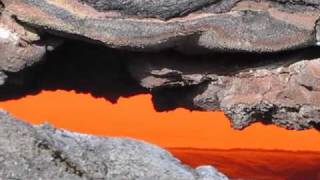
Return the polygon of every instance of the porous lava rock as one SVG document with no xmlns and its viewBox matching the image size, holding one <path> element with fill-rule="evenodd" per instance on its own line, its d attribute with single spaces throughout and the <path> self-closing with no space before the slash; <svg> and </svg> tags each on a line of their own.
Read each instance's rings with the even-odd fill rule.
<svg viewBox="0 0 320 180">
<path fill-rule="evenodd" d="M 210 166 L 203 166 L 196 169 L 192 169 L 182 164 L 170 154 L 166 151 L 156 146 L 144 142 L 131 139 L 119 138 L 111 138 L 97 137 L 83 134 L 75 133 L 60 129 L 56 129 L 47 124 L 38 126 L 32 126 L 11 117 L 5 112 L 0 109 L 0 179 L 66 179 L 71 180 L 81 179 L 132 180 L 145 179 L 164 180 L 227 180 L 228 178 Z"/>
<path fill-rule="evenodd" d="M 233 127 L 237 129 L 242 129 L 254 122 L 261 120 L 267 123 L 272 123 L 288 129 L 304 129 L 312 127 L 317 127 L 320 122 L 320 59 L 306 56 L 314 54 L 316 58 L 319 54 L 319 48 L 312 50 L 304 50 L 287 54 L 280 54 L 263 56 L 238 54 L 229 56 L 221 55 L 207 55 L 200 57 L 185 56 L 183 58 L 170 54 L 163 54 L 155 57 L 151 54 L 148 56 L 144 54 L 133 57 L 134 60 L 129 62 L 129 70 L 134 78 L 138 80 L 142 86 L 148 88 L 160 100 L 160 109 L 168 103 L 176 104 L 193 109 L 212 111 L 223 110 L 228 117 L 230 117 Z M 241 59 L 246 60 L 244 64 Z M 232 63 L 232 67 L 227 66 Z"/>
</svg>

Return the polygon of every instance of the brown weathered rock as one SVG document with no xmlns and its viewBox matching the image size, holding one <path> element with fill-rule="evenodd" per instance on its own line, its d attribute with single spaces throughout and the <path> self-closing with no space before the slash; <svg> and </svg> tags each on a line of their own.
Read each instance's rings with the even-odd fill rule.
<svg viewBox="0 0 320 180">
<path fill-rule="evenodd" d="M 0 57 L 0 70 L 11 72 L 17 72 L 34 63 L 42 59 L 44 55 L 46 50 L 45 45 L 40 42 L 40 37 L 36 33 L 29 30 L 18 24 L 11 16 L 4 12 L 0 18 L 0 52 L 1 50 Z"/>
<path fill-rule="evenodd" d="M 234 128 L 241 129 L 258 120 L 263 120 L 290 129 L 301 129 L 313 127 L 317 127 L 320 122 L 320 59 L 313 59 L 310 57 L 303 56 L 303 54 L 312 54 L 320 49 L 313 50 L 305 50 L 301 52 L 286 55 L 270 56 L 255 56 L 243 55 L 225 56 L 193 57 L 179 57 L 169 54 L 151 58 L 152 54 L 149 56 L 144 55 L 131 58 L 136 59 L 129 62 L 129 68 L 133 77 L 139 81 L 141 85 L 153 91 L 156 96 L 159 89 L 164 91 L 172 89 L 182 88 L 177 94 L 183 93 L 182 97 L 165 94 L 159 98 L 166 98 L 175 99 L 175 101 L 186 102 L 188 103 L 183 105 L 193 109 L 210 110 L 223 110 L 230 118 Z M 239 59 L 247 59 L 248 63 L 235 62 Z M 193 90 L 186 92 L 186 86 Z M 256 59 L 264 58 L 262 63 Z"/>
</svg>

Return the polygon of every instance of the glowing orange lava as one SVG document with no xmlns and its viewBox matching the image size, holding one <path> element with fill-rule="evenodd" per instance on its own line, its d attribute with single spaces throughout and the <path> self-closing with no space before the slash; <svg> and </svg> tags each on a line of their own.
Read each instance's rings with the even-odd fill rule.
<svg viewBox="0 0 320 180">
<path fill-rule="evenodd" d="M 210 164 L 217 168 L 231 178 L 238 179 L 238 178 L 246 180 L 320 180 L 320 152 L 296 152 L 284 151 L 262 150 L 235 149 L 233 150 L 209 150 L 201 149 L 179 148 L 172 148 L 170 150 L 174 155 L 185 163 L 194 167 L 205 164 Z"/>
<path fill-rule="evenodd" d="M 184 109 L 177 109 L 173 111 L 160 113 L 155 111 L 152 104 L 150 95 L 140 95 L 128 98 L 120 98 L 117 104 L 112 104 L 102 98 L 95 98 L 88 94 L 78 94 L 72 91 L 67 91 L 60 90 L 56 91 L 44 91 L 36 95 L 30 95 L 20 99 L 0 102 L 0 107 L 8 111 L 17 117 L 35 124 L 46 122 L 50 123 L 57 127 L 79 132 L 100 135 L 130 137 L 141 139 L 157 144 L 164 147 L 185 147 L 217 149 L 230 149 L 235 148 L 258 149 L 306 150 L 316 151 L 320 151 L 320 134 L 317 130 L 295 131 L 290 131 L 271 125 L 267 126 L 257 123 L 242 131 L 237 131 L 230 128 L 230 123 L 222 112 L 194 112 Z"/>
</svg>

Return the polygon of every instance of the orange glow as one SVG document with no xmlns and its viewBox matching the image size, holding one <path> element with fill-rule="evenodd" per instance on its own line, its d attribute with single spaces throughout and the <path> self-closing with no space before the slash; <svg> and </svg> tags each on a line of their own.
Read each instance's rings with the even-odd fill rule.
<svg viewBox="0 0 320 180">
<path fill-rule="evenodd" d="M 292 152 L 288 151 L 256 150 L 214 150 L 190 149 L 179 148 L 169 149 L 174 155 L 185 163 L 194 167 L 205 164 L 210 164 L 217 168 L 231 178 L 235 178 L 260 180 L 320 180 L 320 152 Z"/>
<path fill-rule="evenodd" d="M 179 108 L 173 111 L 160 113 L 155 111 L 152 104 L 150 95 L 140 95 L 128 98 L 120 98 L 117 104 L 112 104 L 102 98 L 95 98 L 88 94 L 78 94 L 73 91 L 67 91 L 59 90 L 57 91 L 43 91 L 36 95 L 30 95 L 20 99 L 0 102 L 0 107 L 8 111 L 17 117 L 35 124 L 46 122 L 50 123 L 57 127 L 79 132 L 100 135 L 130 137 L 144 140 L 165 147 L 188 147 L 199 148 L 222 149 L 242 148 L 251 149 L 269 149 L 296 150 L 303 150 L 320 151 L 320 132 L 315 130 L 297 131 L 290 131 L 271 125 L 267 126 L 257 123 L 242 131 L 238 131 L 231 129 L 229 122 L 222 112 L 192 112 L 188 110 Z"/>
</svg>

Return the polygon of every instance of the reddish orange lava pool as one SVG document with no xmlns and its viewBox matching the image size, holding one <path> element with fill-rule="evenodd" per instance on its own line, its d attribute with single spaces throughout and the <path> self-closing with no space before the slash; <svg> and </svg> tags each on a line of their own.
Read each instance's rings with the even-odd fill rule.
<svg viewBox="0 0 320 180">
<path fill-rule="evenodd" d="M 166 148 L 184 162 L 192 166 L 207 164 L 213 165 L 230 177 L 256 179 L 301 179 L 301 177 L 308 177 L 305 179 L 320 179 L 320 132 L 316 130 L 290 131 L 271 125 L 265 125 L 257 123 L 241 131 L 233 130 L 230 126 L 229 121 L 222 112 L 199 112 L 182 109 L 166 112 L 156 112 L 152 104 L 150 95 L 140 95 L 128 98 L 121 98 L 115 105 L 102 98 L 96 98 L 88 94 L 79 94 L 72 91 L 57 90 L 59 91 L 43 91 L 36 95 L 30 95 L 20 99 L 4 101 L 0 102 L 0 107 L 8 111 L 16 117 L 34 124 L 48 122 L 59 128 L 85 133 L 106 136 L 132 137 L 150 142 Z"/>
</svg>

